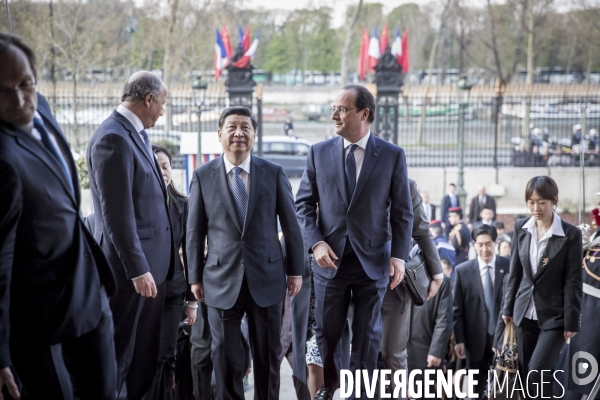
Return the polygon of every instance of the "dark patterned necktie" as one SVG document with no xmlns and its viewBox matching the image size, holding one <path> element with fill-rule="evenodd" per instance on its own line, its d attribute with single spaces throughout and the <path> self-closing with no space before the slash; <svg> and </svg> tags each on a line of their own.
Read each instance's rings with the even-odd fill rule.
<svg viewBox="0 0 600 400">
<path fill-rule="evenodd" d="M 233 178 L 231 184 L 231 190 L 234 200 L 236 207 L 237 214 L 240 225 L 243 229 L 246 216 L 248 198 L 244 184 L 240 176 L 239 175 L 243 168 L 237 167 L 232 168 Z"/>
<path fill-rule="evenodd" d="M 345 172 L 347 191 L 348 202 L 350 202 L 353 196 L 355 190 L 357 177 L 356 166 L 356 161 L 354 152 L 359 145 L 351 144 L 349 149 L 348 154 L 345 161 Z"/>
<path fill-rule="evenodd" d="M 484 296 L 486 307 L 488 311 L 487 331 L 489 335 L 494 335 L 496 322 L 496 316 L 493 315 L 493 283 L 491 277 L 491 268 L 488 264 L 486 267 L 486 287 L 484 292 Z"/>
</svg>

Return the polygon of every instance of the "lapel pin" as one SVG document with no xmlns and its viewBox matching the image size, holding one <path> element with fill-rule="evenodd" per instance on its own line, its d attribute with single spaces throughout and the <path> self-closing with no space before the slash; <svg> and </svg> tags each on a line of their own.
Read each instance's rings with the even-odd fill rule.
<svg viewBox="0 0 600 400">
<path fill-rule="evenodd" d="M 549 262 L 549 258 L 547 257 L 543 259 L 543 266 L 546 266 Z"/>
<path fill-rule="evenodd" d="M 504 273 L 504 270 L 502 269 L 500 269 L 500 273 Z"/>
<path fill-rule="evenodd" d="M 379 155 L 375 152 L 373 153 L 375 157 L 376 156 Z"/>
</svg>

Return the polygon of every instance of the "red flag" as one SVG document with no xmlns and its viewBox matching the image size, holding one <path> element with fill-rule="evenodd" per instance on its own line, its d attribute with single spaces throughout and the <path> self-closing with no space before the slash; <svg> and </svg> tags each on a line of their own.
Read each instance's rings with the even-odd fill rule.
<svg viewBox="0 0 600 400">
<path fill-rule="evenodd" d="M 401 65 L 403 73 L 404 72 L 408 72 L 410 67 L 409 49 L 408 46 L 408 31 L 406 27 L 403 33 L 401 46 L 402 48 L 402 61 Z"/>
<path fill-rule="evenodd" d="M 250 46 L 250 26 L 248 26 L 245 33 L 244 34 L 242 44 L 244 52 L 246 52 L 249 50 Z"/>
<path fill-rule="evenodd" d="M 363 28 L 361 43 L 360 49 L 360 53 L 358 63 L 358 72 L 360 80 L 364 80 L 366 75 L 367 63 L 369 41 L 369 37 L 366 28 Z"/>
<path fill-rule="evenodd" d="M 380 42 L 380 54 L 383 54 L 388 45 L 388 28 L 387 21 L 384 25 L 381 35 Z"/>
<path fill-rule="evenodd" d="M 232 57 L 233 53 L 232 47 L 229 34 L 228 31 L 227 26 L 224 26 L 221 31 L 221 34 L 222 40 L 226 50 L 228 61 L 230 61 Z"/>
</svg>

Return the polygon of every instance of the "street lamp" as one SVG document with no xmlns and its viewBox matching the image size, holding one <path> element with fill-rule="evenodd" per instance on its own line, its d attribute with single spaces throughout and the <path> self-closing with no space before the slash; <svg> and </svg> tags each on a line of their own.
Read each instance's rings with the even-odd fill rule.
<svg viewBox="0 0 600 400">
<path fill-rule="evenodd" d="M 457 83 L 457 88 L 459 104 L 458 144 L 458 167 L 457 192 L 456 194 L 463 207 L 466 205 L 466 192 L 464 188 L 464 131 L 465 111 L 467 106 L 468 106 L 472 84 L 468 82 L 466 76 L 462 76 Z"/>
<path fill-rule="evenodd" d="M 205 102 L 206 95 L 206 91 L 208 84 L 202 81 L 201 77 L 192 82 L 191 86 L 194 91 L 200 91 L 198 92 L 193 92 L 198 94 L 194 96 L 194 103 L 196 110 L 198 121 L 197 153 L 197 168 L 202 164 L 203 157 L 202 156 L 202 134 L 201 115 Z"/>
</svg>

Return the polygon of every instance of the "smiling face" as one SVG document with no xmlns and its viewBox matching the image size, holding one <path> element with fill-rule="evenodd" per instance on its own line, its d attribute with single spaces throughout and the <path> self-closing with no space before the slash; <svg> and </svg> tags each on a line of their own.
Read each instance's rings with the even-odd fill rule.
<svg viewBox="0 0 600 400">
<path fill-rule="evenodd" d="M 367 121 L 369 110 L 365 109 L 360 110 L 356 108 L 356 92 L 353 90 L 341 90 L 338 94 L 333 104 L 334 108 L 344 107 L 347 111 L 343 114 L 338 111 L 333 112 L 331 118 L 334 123 L 336 133 L 346 139 L 352 142 L 355 142 L 354 138 L 358 138 L 362 137 L 361 132 L 365 131 L 365 125 L 368 133 L 369 126 Z"/>
<path fill-rule="evenodd" d="M 475 242 L 475 249 L 479 257 L 483 262 L 488 263 L 492 261 L 494 253 L 494 249 L 495 243 L 489 235 L 485 234 L 481 234 L 476 237 Z"/>
<path fill-rule="evenodd" d="M 231 155 L 235 158 L 240 157 L 245 158 L 244 155 L 249 155 L 254 143 L 256 137 L 256 133 L 252 124 L 251 118 L 246 116 L 233 114 L 226 117 L 225 121 L 222 128 L 218 130 L 218 136 L 226 155 Z M 232 160 L 229 156 L 228 159 Z"/>
<path fill-rule="evenodd" d="M 5 51 L 0 53 L 0 57 L 3 61 L 0 64 L 0 120 L 18 126 L 26 125 L 32 121 L 37 108 L 36 83 L 33 71 L 31 67 L 28 59 L 23 51 L 12 45 Z"/>
</svg>

